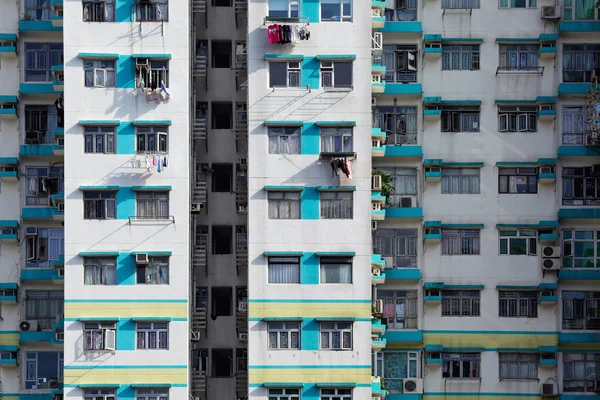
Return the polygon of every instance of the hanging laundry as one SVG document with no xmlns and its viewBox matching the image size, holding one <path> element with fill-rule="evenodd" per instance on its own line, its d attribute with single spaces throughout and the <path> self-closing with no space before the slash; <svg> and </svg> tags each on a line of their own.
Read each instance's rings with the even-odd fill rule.
<svg viewBox="0 0 600 400">
<path fill-rule="evenodd" d="M 166 88 L 165 85 L 164 80 L 161 80 L 161 89 L 162 93 L 166 94 L 166 96 L 170 98 L 170 93 L 168 93 Z"/>
<path fill-rule="evenodd" d="M 152 165 L 155 166 L 156 166 L 156 157 L 154 154 L 152 157 Z"/>
<path fill-rule="evenodd" d="M 386 317 L 394 317 L 395 315 L 395 305 L 390 303 L 384 305 L 383 316 Z"/>
<path fill-rule="evenodd" d="M 39 178 L 36 176 L 32 177 L 30 177 L 29 188 L 29 192 L 34 194 L 39 192 Z"/>
<path fill-rule="evenodd" d="M 300 38 L 300 40 L 309 40 L 310 36 L 310 32 L 306 26 L 304 26 L 298 29 L 298 33 Z"/>
<path fill-rule="evenodd" d="M 166 168 L 167 166 L 167 158 L 168 157 L 164 156 L 163 161 L 163 167 Z"/>
<path fill-rule="evenodd" d="M 344 172 L 349 179 L 352 180 L 351 170 L 351 166 L 349 161 L 345 158 L 343 162 L 344 162 L 344 167 L 345 165 Z"/>
<path fill-rule="evenodd" d="M 159 155 L 158 159 L 158 163 L 157 170 L 158 173 L 161 173 L 161 167 L 162 165 L 161 160 Z"/>
<path fill-rule="evenodd" d="M 295 25 L 294 24 L 291 28 L 292 32 L 291 33 L 291 42 L 293 43 L 297 43 L 300 41 L 300 37 L 298 27 Z"/>
<path fill-rule="evenodd" d="M 42 192 L 47 192 L 46 179 L 47 178 L 43 178 L 41 179 L 42 187 Z"/>
<path fill-rule="evenodd" d="M 149 155 L 146 155 L 145 158 L 145 162 L 147 171 L 149 172 L 151 168 L 152 167 L 151 162 Z"/>
<path fill-rule="evenodd" d="M 279 27 L 276 23 L 272 25 L 268 26 L 268 31 L 267 29 L 269 43 L 278 43 L 279 41 Z"/>
</svg>

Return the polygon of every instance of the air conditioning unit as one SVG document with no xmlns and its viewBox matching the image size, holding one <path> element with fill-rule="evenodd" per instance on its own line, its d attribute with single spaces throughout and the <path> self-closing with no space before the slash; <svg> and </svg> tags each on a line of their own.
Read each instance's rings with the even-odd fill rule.
<svg viewBox="0 0 600 400">
<path fill-rule="evenodd" d="M 238 303 L 238 310 L 241 311 L 247 311 L 247 302 L 245 301 L 241 301 L 239 302 Z"/>
<path fill-rule="evenodd" d="M 382 257 L 382 258 L 385 262 L 386 269 L 387 268 L 391 268 L 395 265 L 395 261 L 394 257 Z"/>
<path fill-rule="evenodd" d="M 147 253 L 139 253 L 135 255 L 136 259 L 136 264 L 148 264 L 149 260 L 148 255 Z"/>
<path fill-rule="evenodd" d="M 19 326 L 19 327 L 21 331 L 37 331 L 38 329 L 38 325 L 37 321 L 33 320 L 34 321 L 28 321 L 24 320 L 23 322 L 22 320 Z"/>
<path fill-rule="evenodd" d="M 423 392 L 423 380 L 421 379 L 412 378 L 408 379 L 404 379 L 403 382 L 403 393 L 420 394 L 424 393 Z"/>
<path fill-rule="evenodd" d="M 399 207 L 404 208 L 412 208 L 413 204 L 413 198 L 411 197 L 402 197 L 401 199 L 400 197 Z"/>
<path fill-rule="evenodd" d="M 545 105 L 540 105 L 540 110 L 544 111 L 555 110 L 554 105 L 548 104 L 543 104 Z"/>
<path fill-rule="evenodd" d="M 25 235 L 28 236 L 34 236 L 38 235 L 38 228 L 35 226 L 29 226 L 25 228 Z"/>
<path fill-rule="evenodd" d="M 560 246 L 543 246 L 542 249 L 542 257 L 547 258 L 556 258 L 560 257 Z"/>
<path fill-rule="evenodd" d="M 380 175 L 373 175 L 372 178 L 372 190 L 375 191 L 381 191 L 382 189 L 382 176 Z"/>
<path fill-rule="evenodd" d="M 556 393 L 554 384 L 550 383 L 544 383 L 542 384 L 541 385 L 541 393 L 542 397 L 556 397 L 557 395 Z"/>
<path fill-rule="evenodd" d="M 374 267 L 372 269 L 372 275 L 375 276 L 379 276 L 381 275 L 381 271 L 380 268 Z"/>
<path fill-rule="evenodd" d="M 64 277 L 64 268 L 58 268 L 57 271 L 57 275 L 60 277 Z"/>
<path fill-rule="evenodd" d="M 248 334 L 246 333 L 238 333 L 238 340 L 241 341 L 247 341 L 248 339 Z"/>
<path fill-rule="evenodd" d="M 376 107 L 377 103 L 377 99 L 374 97 L 372 97 L 371 100 L 371 105 L 372 107 Z"/>
<path fill-rule="evenodd" d="M 543 271 L 552 270 L 559 270 L 560 268 L 560 258 L 543 258 L 542 261 L 542 269 Z"/>
<path fill-rule="evenodd" d="M 191 203 L 191 212 L 194 213 L 199 213 L 203 208 L 202 204 L 200 203 Z"/>
<path fill-rule="evenodd" d="M 441 228 L 437 227 L 433 228 L 426 228 L 425 230 L 425 234 L 436 235 L 440 235 L 441 233 Z"/>
<path fill-rule="evenodd" d="M 64 138 L 57 138 L 57 141 L 56 142 L 58 146 L 64 146 Z"/>
<path fill-rule="evenodd" d="M 377 314 L 382 314 L 384 309 L 383 301 L 382 299 L 378 299 L 374 301 L 374 307 L 373 312 Z"/>
<path fill-rule="evenodd" d="M 6 235 L 12 235 L 16 234 L 16 228 L 3 228 L 2 227 L 1 234 Z"/>
<path fill-rule="evenodd" d="M 560 18 L 558 6 L 542 6 L 541 9 L 542 14 L 541 16 L 542 20 L 556 20 Z"/>
<path fill-rule="evenodd" d="M 372 231 L 376 231 L 378 226 L 377 221 L 371 221 L 371 229 Z"/>
<path fill-rule="evenodd" d="M 546 166 L 547 167 L 540 167 L 540 173 L 543 174 L 548 174 L 556 172 L 554 167 L 550 167 Z"/>
<path fill-rule="evenodd" d="M 63 203 L 61 203 L 57 205 L 58 211 L 59 212 L 64 212 L 65 210 L 65 204 Z"/>
</svg>

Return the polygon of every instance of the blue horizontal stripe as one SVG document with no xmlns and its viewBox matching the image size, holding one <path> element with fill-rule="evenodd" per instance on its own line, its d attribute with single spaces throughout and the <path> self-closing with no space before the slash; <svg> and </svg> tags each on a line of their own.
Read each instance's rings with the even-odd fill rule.
<svg viewBox="0 0 600 400">
<path fill-rule="evenodd" d="M 82 365 L 72 366 L 67 365 L 63 368 L 68 369 L 82 370 L 85 369 L 133 369 L 137 368 L 144 369 L 188 369 L 187 365 L 111 365 L 98 365 L 80 366 Z"/>
<path fill-rule="evenodd" d="M 131 57 L 136 58 L 140 58 L 159 59 L 171 59 L 171 54 L 132 54 Z"/>
<path fill-rule="evenodd" d="M 359 299 L 361 300 L 353 299 L 293 299 L 249 299 L 248 302 L 267 303 L 279 303 L 277 302 L 286 303 L 371 303 L 371 299 Z"/>
<path fill-rule="evenodd" d="M 555 335 L 559 332 L 553 331 L 472 331 L 462 330 L 464 331 L 458 330 L 423 330 L 424 333 L 430 333 L 453 334 L 517 334 L 530 335 L 528 334 L 535 335 L 539 334 L 542 335 Z"/>
<path fill-rule="evenodd" d="M 493 393 L 471 392 L 424 392 L 424 395 L 435 396 L 467 396 L 471 397 L 476 396 L 492 396 L 513 397 L 541 397 L 539 393 Z"/>
<path fill-rule="evenodd" d="M 119 388 L 124 385 L 118 384 L 64 384 L 64 388 L 75 388 L 82 387 L 91 388 Z M 166 384 L 162 384 L 148 384 L 148 386 L 143 386 L 144 384 L 132 384 L 131 387 L 157 387 L 155 388 L 165 387 Z M 167 384 L 171 387 L 187 387 L 187 384 Z M 6 393 L 4 396 L 8 396 Z"/>
<path fill-rule="evenodd" d="M 120 253 L 111 251 L 112 252 L 81 252 L 80 251 L 79 256 L 84 257 L 115 257 L 120 255 Z"/>
<path fill-rule="evenodd" d="M 308 369 L 371 369 L 371 365 L 248 365 L 248 369 L 293 369 L 297 368 Z"/>
<path fill-rule="evenodd" d="M 186 299 L 65 299 L 64 302 L 69 303 L 150 303 L 154 302 L 163 303 L 186 303 L 189 301 Z"/>
</svg>

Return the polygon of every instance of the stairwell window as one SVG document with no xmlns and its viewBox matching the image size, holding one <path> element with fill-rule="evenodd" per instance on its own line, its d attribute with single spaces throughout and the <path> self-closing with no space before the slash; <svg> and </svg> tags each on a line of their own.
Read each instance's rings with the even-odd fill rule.
<svg viewBox="0 0 600 400">
<path fill-rule="evenodd" d="M 137 142 L 136 151 L 138 153 L 159 153 L 163 154 L 168 152 L 168 126 L 155 126 L 153 127 L 136 127 L 136 144 Z"/>
<path fill-rule="evenodd" d="M 107 0 L 103 1 L 99 0 L 83 0 L 83 22 L 114 22 L 115 18 L 115 4 L 114 0 Z"/>
<path fill-rule="evenodd" d="M 84 271 L 84 285 L 116 285 L 116 257 L 84 257 L 83 261 Z"/>
<path fill-rule="evenodd" d="M 480 255 L 480 229 L 462 229 L 458 230 L 444 229 L 442 231 L 442 255 Z"/>
<path fill-rule="evenodd" d="M 522 229 L 506 230 L 504 229 L 499 231 L 500 241 L 500 255 L 537 255 L 537 231 L 534 229 Z"/>
<path fill-rule="evenodd" d="M 600 67 L 600 44 L 564 44 L 563 49 L 562 78 L 564 82 L 591 82 L 593 71 Z M 565 20 L 574 19 L 568 17 L 567 11 L 571 8 L 565 7 L 565 13 L 562 18 Z M 588 1 L 587 3 L 593 7 L 594 1 Z M 582 19 L 580 14 L 577 19 Z M 593 13 L 598 12 L 594 8 Z M 575 5 L 574 1 L 570 4 Z M 581 4 L 586 2 L 581 2 Z"/>
<path fill-rule="evenodd" d="M 300 349 L 300 322 L 269 322 L 268 327 L 269 349 Z"/>
<path fill-rule="evenodd" d="M 480 316 L 480 290 L 464 290 L 454 291 L 444 290 L 442 293 L 442 316 Z"/>
<path fill-rule="evenodd" d="M 137 209 L 136 218 L 143 219 L 164 219 L 169 218 L 169 191 L 143 191 L 136 193 L 136 207 Z"/>
<path fill-rule="evenodd" d="M 84 207 L 84 220 L 91 220 L 98 219 L 96 220 L 115 219 L 116 217 L 116 191 L 86 191 L 83 193 Z"/>
<path fill-rule="evenodd" d="M 460 45 L 442 45 L 442 70 L 480 70 L 480 45 Z M 479 8 L 479 0 L 468 0 L 469 3 L 473 3 L 476 1 L 478 7 L 467 7 L 470 8 Z M 451 2 L 456 4 L 459 0 L 453 1 Z M 466 8 L 464 7 L 455 7 L 458 8 Z M 466 0 L 461 0 L 466 3 Z M 450 0 L 445 2 L 450 3 Z M 456 8 L 454 7 L 447 7 L 450 8 Z"/>
<path fill-rule="evenodd" d="M 113 322 L 105 322 L 99 321 L 97 322 L 87 322 L 83 324 L 84 346 L 84 351 L 111 350 L 116 350 L 116 324 Z"/>
<path fill-rule="evenodd" d="M 390 146 L 409 144 L 417 144 L 417 107 L 401 107 L 376 107 L 373 113 L 373 128 L 379 128 L 386 133 L 387 137 L 386 144 Z"/>
<path fill-rule="evenodd" d="M 116 145 L 115 141 L 116 137 L 115 132 L 115 128 L 110 126 L 86 126 L 84 129 L 84 153 L 89 154 L 115 154 L 116 150 Z"/>
<path fill-rule="evenodd" d="M 135 400 L 169 400 L 169 389 L 167 388 L 165 389 L 136 389 L 136 394 Z"/>
<path fill-rule="evenodd" d="M 538 66 L 539 52 L 539 44 L 522 44 L 518 45 L 508 44 L 499 44 L 500 56 L 500 63 L 499 65 L 501 70 L 518 70 L 522 71 L 537 70 Z"/>
<path fill-rule="evenodd" d="M 168 334 L 168 323 L 159 322 L 149 323 L 142 323 L 138 322 L 136 325 L 136 348 L 146 350 L 168 350 L 169 335 Z"/>
<path fill-rule="evenodd" d="M 268 0 L 269 11 L 268 16 L 274 18 L 299 18 L 299 0 Z"/>
<path fill-rule="evenodd" d="M 600 268 L 600 231 L 588 230 L 562 230 L 562 268 Z"/>
<path fill-rule="evenodd" d="M 353 193 L 341 191 L 342 192 L 321 192 L 320 198 L 321 208 L 321 219 L 353 219 Z"/>
<path fill-rule="evenodd" d="M 320 283 L 333 283 L 352 284 L 352 257 L 321 257 L 320 264 Z"/>
<path fill-rule="evenodd" d="M 478 353 L 442 353 L 442 377 L 447 378 L 481 378 L 481 355 Z"/>
<path fill-rule="evenodd" d="M 353 128 L 321 128 L 321 153 L 349 153 L 353 152 Z"/>
<path fill-rule="evenodd" d="M 149 260 L 148 264 L 138 264 L 136 267 L 136 283 L 139 284 L 154 285 L 169 284 L 169 256 L 149 256 Z"/>
<path fill-rule="evenodd" d="M 321 21 L 346 22 L 352 22 L 352 0 L 320 0 L 321 5 L 320 7 Z"/>
<path fill-rule="evenodd" d="M 352 322 L 321 322 L 320 327 L 320 348 L 323 350 L 352 350 Z"/>
<path fill-rule="evenodd" d="M 268 283 L 273 284 L 300 284 L 300 257 L 268 257 Z"/>
<path fill-rule="evenodd" d="M 300 204 L 301 192 L 268 192 L 268 211 L 269 219 L 300 219 Z"/>
<path fill-rule="evenodd" d="M 441 118 L 442 132 L 480 132 L 480 106 L 444 106 L 441 110 Z"/>
<path fill-rule="evenodd" d="M 514 106 L 512 107 L 498 107 L 499 119 L 499 126 L 498 130 L 501 132 L 537 132 L 537 118 L 538 106 Z"/>
<path fill-rule="evenodd" d="M 442 168 L 441 187 L 441 194 L 480 194 L 480 169 L 476 168 Z"/>
<path fill-rule="evenodd" d="M 500 380 L 510 379 L 529 380 L 538 380 L 539 355 L 534 353 L 499 353 L 500 369 Z"/>
<path fill-rule="evenodd" d="M 563 189 L 562 200 L 562 204 L 565 205 L 592 206 L 596 206 L 600 205 L 600 169 L 593 165 L 586 167 L 569 168 L 563 167 L 562 170 Z"/>
<path fill-rule="evenodd" d="M 335 389 L 320 389 L 320 400 L 352 400 L 352 389 L 348 388 L 339 388 Z"/>
<path fill-rule="evenodd" d="M 168 0 L 137 0 L 135 5 L 136 9 L 136 21 L 168 21 Z"/>
<path fill-rule="evenodd" d="M 581 145 L 586 143 L 584 139 L 588 131 L 589 126 L 588 122 L 588 116 L 585 107 L 581 106 L 575 107 L 563 107 L 562 114 L 562 144 L 569 145 Z"/>
<path fill-rule="evenodd" d="M 105 60 L 84 60 L 84 69 L 85 87 L 115 87 L 116 82 L 115 61 Z"/>
<path fill-rule="evenodd" d="M 499 194 L 536 194 L 538 191 L 538 168 L 499 168 Z"/>
<path fill-rule="evenodd" d="M 276 389 L 268 389 L 268 396 L 269 400 L 300 400 L 300 389 L 296 388 L 292 389 L 293 388 L 278 388 Z"/>
<path fill-rule="evenodd" d="M 499 0 L 499 8 L 536 8 L 537 6 L 537 0 Z"/>
<path fill-rule="evenodd" d="M 290 61 L 286 62 L 269 62 L 269 72 L 270 78 L 269 83 L 269 87 L 273 88 L 276 87 L 299 87 L 301 84 L 301 71 L 300 62 L 296 61 Z"/>
<path fill-rule="evenodd" d="M 563 307 L 562 316 L 562 328 L 569 330 L 600 330 L 600 316 L 598 311 L 600 308 L 600 292 L 586 292 L 562 291 L 562 303 Z"/>
<path fill-rule="evenodd" d="M 322 87 L 327 88 L 352 88 L 353 62 L 348 62 L 320 61 L 321 83 Z"/>
<path fill-rule="evenodd" d="M 531 291 L 499 291 L 499 317 L 514 317 L 537 318 L 538 314 L 538 292 L 533 290 Z"/>
<path fill-rule="evenodd" d="M 282 127 L 280 128 L 268 127 L 269 150 L 269 154 L 300 154 L 300 135 L 301 127 Z"/>
<path fill-rule="evenodd" d="M 566 353 L 562 353 L 564 370 L 563 382 L 563 392 L 572 392 L 589 393 L 597 391 L 598 373 L 600 370 L 600 354 L 588 353 Z"/>
</svg>

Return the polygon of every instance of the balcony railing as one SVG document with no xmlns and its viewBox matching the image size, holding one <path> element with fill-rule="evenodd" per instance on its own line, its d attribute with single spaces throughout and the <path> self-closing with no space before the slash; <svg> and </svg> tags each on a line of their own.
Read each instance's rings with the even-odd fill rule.
<svg viewBox="0 0 600 400">
<path fill-rule="evenodd" d="M 192 131 L 193 139 L 196 140 L 205 140 L 207 136 L 207 119 L 205 118 L 199 118 L 195 119 L 192 125 Z"/>
<path fill-rule="evenodd" d="M 207 73 L 207 56 L 196 56 L 193 60 L 193 76 L 196 77 L 206 77 Z"/>
<path fill-rule="evenodd" d="M 192 0 L 192 11 L 195 13 L 206 13 L 207 6 L 206 4 L 206 0 Z"/>
</svg>

